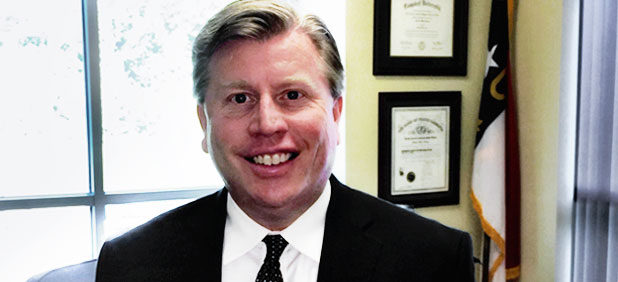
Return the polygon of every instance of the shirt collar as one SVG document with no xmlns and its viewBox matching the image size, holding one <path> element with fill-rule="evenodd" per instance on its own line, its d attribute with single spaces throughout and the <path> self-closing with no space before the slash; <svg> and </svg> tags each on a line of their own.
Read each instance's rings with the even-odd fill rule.
<svg viewBox="0 0 618 282">
<path fill-rule="evenodd" d="M 298 219 L 285 229 L 279 232 L 271 231 L 257 223 L 246 214 L 237 204 L 230 195 L 227 198 L 227 214 L 223 247 L 223 255 L 222 262 L 224 265 L 242 256 L 258 245 L 265 236 L 269 234 L 281 234 L 287 242 L 301 253 L 305 255 L 319 263 L 321 253 L 327 208 L 330 200 L 331 189 L 329 180 L 327 183 L 320 197 Z"/>
<path fill-rule="evenodd" d="M 322 247 L 326 215 L 327 210 L 330 199 L 331 189 L 329 181 L 328 180 L 326 186 L 317 201 L 294 222 L 285 229 L 281 231 L 281 234 L 288 242 L 291 245 L 304 255 L 306 255 L 315 261 L 319 263 Z"/>
</svg>

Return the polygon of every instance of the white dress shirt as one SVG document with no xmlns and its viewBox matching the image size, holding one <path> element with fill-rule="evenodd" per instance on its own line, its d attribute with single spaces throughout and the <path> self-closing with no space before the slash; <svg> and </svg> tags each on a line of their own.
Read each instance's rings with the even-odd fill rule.
<svg viewBox="0 0 618 282">
<path fill-rule="evenodd" d="M 316 282 L 317 278 L 324 232 L 326 213 L 330 199 L 331 189 L 329 181 L 326 186 L 319 198 L 312 206 L 287 228 L 281 231 L 271 231 L 252 220 L 236 203 L 229 195 L 227 199 L 227 215 L 224 234 L 222 265 L 222 282 L 251 282 L 255 280 L 266 255 L 266 245 L 261 240 L 268 234 L 279 234 L 289 243 L 280 257 L 281 270 L 284 282 Z"/>
</svg>

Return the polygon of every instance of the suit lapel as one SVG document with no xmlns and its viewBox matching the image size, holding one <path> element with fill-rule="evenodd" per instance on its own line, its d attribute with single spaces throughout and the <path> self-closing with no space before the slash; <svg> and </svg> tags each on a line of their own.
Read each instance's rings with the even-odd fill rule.
<svg viewBox="0 0 618 282">
<path fill-rule="evenodd" d="M 327 212 L 324 238 L 319 268 L 318 282 L 339 281 L 371 281 L 382 249 L 382 244 L 376 239 L 369 235 L 367 231 L 373 223 L 373 216 L 357 202 L 349 189 L 338 182 L 336 178 L 332 175 L 331 180 L 332 194 Z"/>
<path fill-rule="evenodd" d="M 332 176 L 330 180 L 332 192 L 326 218 L 324 238 L 319 268 L 318 282 L 343 281 L 375 281 L 373 278 L 376 266 L 382 251 L 382 243 L 370 235 L 368 231 L 374 220 L 373 215 L 356 200 L 353 192 Z M 194 260 L 194 269 L 201 269 L 199 277 L 204 281 L 221 281 L 223 240 L 226 216 L 227 189 L 223 189 L 217 193 L 214 201 L 207 202 L 201 210 L 196 219 L 190 221 L 197 224 L 195 238 L 197 249 L 202 250 L 198 253 L 199 258 Z"/>
<path fill-rule="evenodd" d="M 194 281 L 221 281 L 223 239 L 227 210 L 226 212 L 227 190 L 222 188 L 215 196 L 214 201 L 209 201 L 204 203 L 197 214 L 195 214 L 195 218 L 190 220 L 195 226 L 195 234 L 191 235 L 195 243 L 196 255 L 196 259 L 189 260 L 191 264 L 188 269 L 193 269 L 199 273 L 196 278 L 200 277 Z"/>
</svg>

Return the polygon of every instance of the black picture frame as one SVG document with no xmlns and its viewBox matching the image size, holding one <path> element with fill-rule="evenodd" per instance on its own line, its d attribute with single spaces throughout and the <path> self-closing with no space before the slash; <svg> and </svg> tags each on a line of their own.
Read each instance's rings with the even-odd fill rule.
<svg viewBox="0 0 618 282">
<path fill-rule="evenodd" d="M 467 76 L 468 8 L 468 0 L 453 0 L 454 4 L 454 10 L 452 46 L 452 57 L 400 57 L 390 56 L 391 24 L 391 0 L 374 0 L 374 18 L 373 75 L 421 75 L 444 76 Z M 424 2 L 421 0 L 416 0 L 415 2 Z"/>
<path fill-rule="evenodd" d="M 396 204 L 408 205 L 412 208 L 445 205 L 459 205 L 460 157 L 460 134 L 461 112 L 461 91 L 441 91 L 439 92 L 379 92 L 378 173 L 378 197 Z M 448 109 L 448 117 L 443 127 L 448 123 L 448 145 L 443 146 L 448 148 L 448 160 L 446 165 L 448 180 L 444 191 L 415 192 L 403 194 L 393 194 L 392 185 L 395 181 L 393 175 L 399 177 L 404 174 L 399 173 L 393 174 L 394 157 L 393 138 L 394 131 L 393 116 L 393 109 L 400 110 L 420 110 L 421 114 L 426 108 L 430 114 L 433 109 Z M 404 126 L 412 125 L 415 120 L 404 123 Z M 401 132 L 402 126 L 397 130 Z M 423 123 L 417 123 L 417 127 Z"/>
</svg>

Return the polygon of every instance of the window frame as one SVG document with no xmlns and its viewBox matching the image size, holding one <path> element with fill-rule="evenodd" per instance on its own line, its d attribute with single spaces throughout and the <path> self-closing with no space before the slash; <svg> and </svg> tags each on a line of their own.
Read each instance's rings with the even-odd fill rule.
<svg viewBox="0 0 618 282">
<path fill-rule="evenodd" d="M 9 210 L 80 206 L 89 206 L 91 215 L 92 257 L 96 258 L 106 238 L 104 227 L 106 205 L 168 200 L 193 199 L 209 194 L 222 187 L 203 187 L 164 191 L 146 191 L 130 193 L 105 193 L 104 188 L 103 175 L 101 95 L 99 56 L 98 20 L 97 0 L 81 0 L 84 62 L 85 101 L 87 126 L 89 175 L 89 192 L 76 194 L 44 195 L 0 198 L 0 212 Z"/>
<path fill-rule="evenodd" d="M 560 94 L 558 153 L 558 184 L 556 197 L 557 204 L 555 254 L 555 281 L 573 281 L 573 245 L 575 212 L 574 214 L 575 197 L 577 141 L 578 99 L 580 83 L 581 15 L 581 0 L 564 0 L 563 5 L 562 32 L 562 48 Z"/>
<path fill-rule="evenodd" d="M 83 206 L 90 207 L 91 226 L 92 258 L 96 258 L 105 240 L 105 209 L 107 205 L 169 200 L 195 199 L 215 192 L 222 187 L 211 185 L 212 186 L 193 187 L 177 190 L 148 190 L 137 192 L 104 192 L 103 167 L 101 89 L 98 20 L 98 0 L 81 0 L 84 76 L 86 116 L 88 156 L 89 192 L 85 193 L 7 197 L 0 197 L 0 212 L 12 210 Z M 339 161 L 342 167 L 336 172 L 340 179 L 345 179 L 345 146 L 340 146 L 337 150 L 340 155 L 333 164 L 336 171 Z M 345 107 L 339 127 L 341 145 L 345 143 Z M 338 44 L 342 62 L 345 62 L 345 33 Z"/>
</svg>

